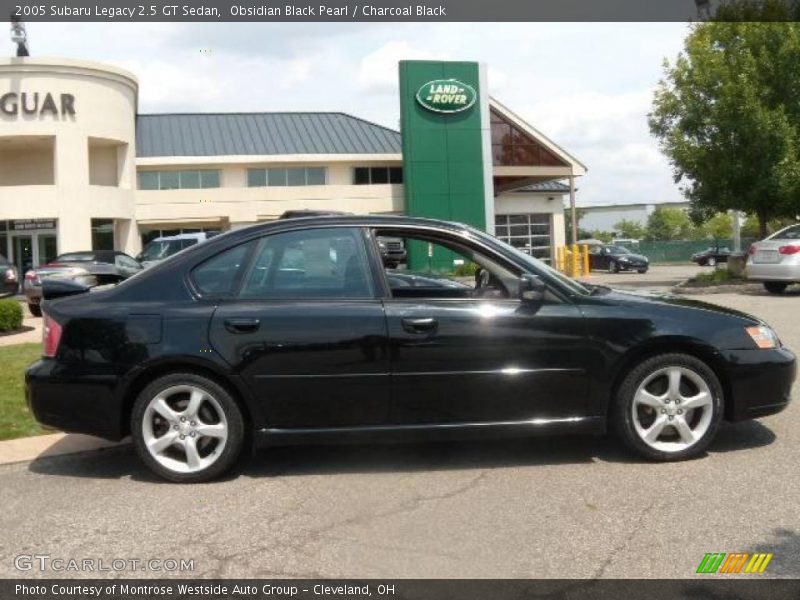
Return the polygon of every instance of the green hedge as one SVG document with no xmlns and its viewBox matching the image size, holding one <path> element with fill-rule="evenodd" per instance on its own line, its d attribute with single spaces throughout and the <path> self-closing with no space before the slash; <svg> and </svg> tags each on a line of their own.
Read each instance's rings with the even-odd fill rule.
<svg viewBox="0 0 800 600">
<path fill-rule="evenodd" d="M 0 300 L 0 332 L 11 331 L 21 328 L 23 319 L 23 312 L 21 304 L 15 300 Z"/>
</svg>

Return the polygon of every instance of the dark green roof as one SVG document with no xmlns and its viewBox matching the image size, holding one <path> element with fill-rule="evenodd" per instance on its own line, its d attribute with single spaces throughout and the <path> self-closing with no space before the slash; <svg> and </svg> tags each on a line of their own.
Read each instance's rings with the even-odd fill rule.
<svg viewBox="0 0 800 600">
<path fill-rule="evenodd" d="M 331 154 L 401 154 L 401 137 L 399 132 L 343 113 L 197 113 L 193 114 L 143 114 L 137 116 L 136 141 L 138 157 L 252 155 Z"/>
</svg>

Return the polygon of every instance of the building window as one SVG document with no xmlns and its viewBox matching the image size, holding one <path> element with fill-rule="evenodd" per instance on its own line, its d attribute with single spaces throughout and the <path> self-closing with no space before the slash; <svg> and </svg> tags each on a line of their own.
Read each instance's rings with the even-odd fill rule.
<svg viewBox="0 0 800 600">
<path fill-rule="evenodd" d="M 355 167 L 353 170 L 353 185 L 403 184 L 403 171 L 401 167 Z"/>
<path fill-rule="evenodd" d="M 493 164 L 497 166 L 566 166 L 564 162 L 528 134 L 517 127 L 495 111 L 491 111 L 491 133 Z"/>
<path fill-rule="evenodd" d="M 144 190 L 202 189 L 220 188 L 220 170 L 200 170 L 158 171 L 142 171 L 138 172 L 139 189 Z"/>
<path fill-rule="evenodd" d="M 495 234 L 497 238 L 536 258 L 550 263 L 551 258 L 551 219 L 549 214 L 538 214 L 523 214 L 495 215 Z"/>
<path fill-rule="evenodd" d="M 114 221 L 111 219 L 91 219 L 92 250 L 114 250 Z"/>
<path fill-rule="evenodd" d="M 273 187 L 296 186 L 325 185 L 327 182 L 327 170 L 323 167 L 310 167 L 304 168 L 300 167 L 298 168 L 280 168 L 258 169 L 248 169 L 247 174 L 247 183 L 248 187 Z"/>
</svg>

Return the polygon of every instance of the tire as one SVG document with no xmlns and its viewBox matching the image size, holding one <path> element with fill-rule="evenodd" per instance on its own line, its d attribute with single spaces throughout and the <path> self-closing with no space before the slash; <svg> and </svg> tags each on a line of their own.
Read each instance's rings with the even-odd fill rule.
<svg viewBox="0 0 800 600">
<path fill-rule="evenodd" d="M 229 469 L 237 459 L 242 449 L 245 435 L 242 411 L 229 392 L 217 383 L 205 377 L 190 373 L 175 373 L 158 378 L 144 388 L 135 401 L 131 417 L 131 430 L 136 452 L 149 469 L 159 476 L 172 482 L 189 483 L 208 481 L 217 478 Z M 197 449 L 194 460 L 190 460 L 189 447 Z M 165 440 L 154 450 L 150 450 L 158 440 Z M 195 410 L 189 404 L 196 399 Z M 162 415 L 169 414 L 169 420 Z"/>
<path fill-rule="evenodd" d="M 648 272 L 646 271 L 649 269 L 638 269 L 638 273 L 640 274 L 644 274 Z"/>
<path fill-rule="evenodd" d="M 625 445 L 639 455 L 652 460 L 665 462 L 689 459 L 702 454 L 714 438 L 723 414 L 723 392 L 720 382 L 712 370 L 702 361 L 688 354 L 671 353 L 656 356 L 645 360 L 630 371 L 617 390 L 612 402 L 611 413 L 612 426 Z M 673 371 L 680 373 L 676 394 L 671 383 Z M 640 395 L 643 390 L 648 396 Z"/>
<path fill-rule="evenodd" d="M 711 267 L 715 267 L 717 263 L 717 261 L 715 257 L 709 257 L 706 261 L 706 265 Z"/>
<path fill-rule="evenodd" d="M 41 306 L 37 304 L 28 303 L 28 308 L 32 316 L 37 317 L 41 317 L 42 313 Z"/>
<path fill-rule="evenodd" d="M 778 282 L 764 282 L 763 284 L 765 289 L 771 294 L 781 294 L 785 291 L 788 286 L 788 283 Z"/>
<path fill-rule="evenodd" d="M 620 271 L 620 266 L 618 262 L 614 261 L 612 262 L 611 262 L 609 266 L 609 270 L 613 273 L 619 273 Z"/>
</svg>

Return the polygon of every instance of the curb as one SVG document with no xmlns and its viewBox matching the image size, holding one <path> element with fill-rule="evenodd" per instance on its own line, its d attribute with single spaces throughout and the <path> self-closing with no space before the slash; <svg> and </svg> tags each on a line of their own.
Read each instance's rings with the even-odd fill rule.
<svg viewBox="0 0 800 600">
<path fill-rule="evenodd" d="M 56 433 L 52 434 L 15 439 L 0 442 L 0 465 L 5 465 L 31 461 L 41 458 L 47 458 L 94 451 L 120 446 L 124 442 L 113 442 L 92 436 L 77 434 Z"/>
</svg>

